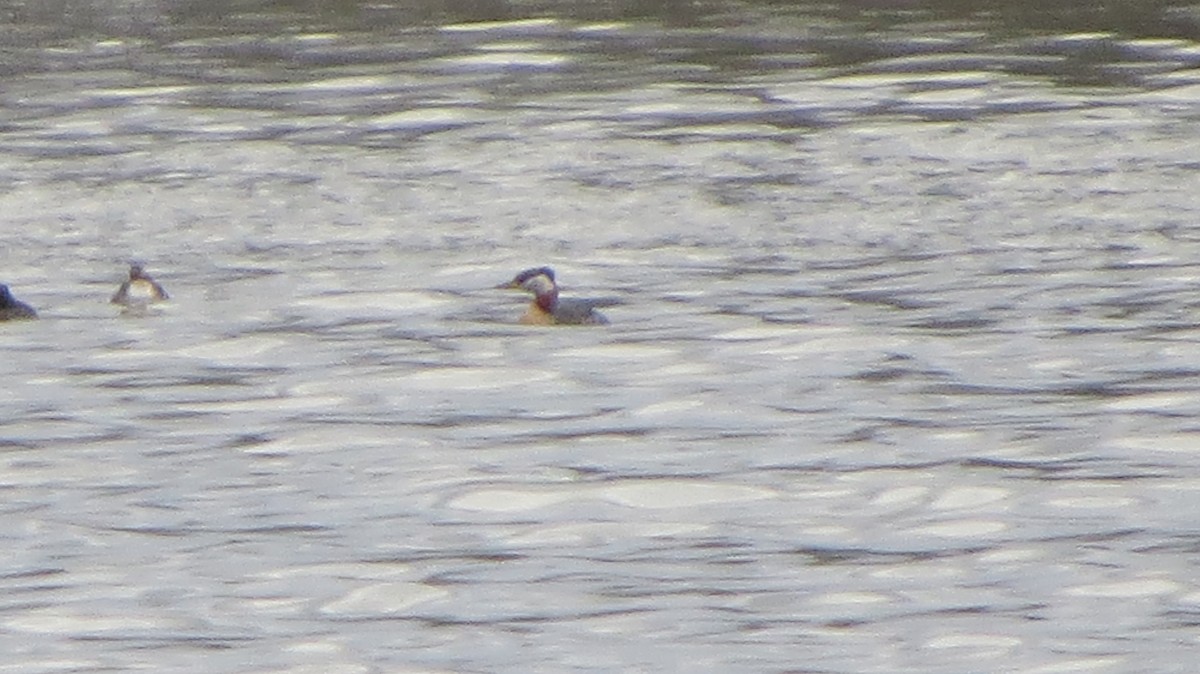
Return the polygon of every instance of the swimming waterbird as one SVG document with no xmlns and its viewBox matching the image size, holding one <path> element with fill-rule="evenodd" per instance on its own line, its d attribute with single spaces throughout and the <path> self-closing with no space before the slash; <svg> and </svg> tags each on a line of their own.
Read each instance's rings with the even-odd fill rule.
<svg viewBox="0 0 1200 674">
<path fill-rule="evenodd" d="M 535 298 L 518 322 L 529 325 L 599 325 L 608 324 L 608 320 L 595 309 L 603 304 L 597 300 L 564 299 L 559 297 L 559 289 L 555 281 L 554 271 L 548 267 L 538 267 L 524 270 L 516 275 L 510 282 L 497 286 L 499 288 L 524 290 L 533 294 Z"/>
</svg>

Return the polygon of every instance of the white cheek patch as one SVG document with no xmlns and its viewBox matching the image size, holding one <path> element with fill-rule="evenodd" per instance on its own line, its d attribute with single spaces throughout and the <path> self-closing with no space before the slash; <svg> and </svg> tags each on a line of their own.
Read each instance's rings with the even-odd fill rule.
<svg viewBox="0 0 1200 674">
<path fill-rule="evenodd" d="M 525 289 L 537 295 L 544 294 L 551 291 L 555 288 L 554 282 L 544 275 L 538 275 L 526 281 L 523 285 Z"/>
</svg>

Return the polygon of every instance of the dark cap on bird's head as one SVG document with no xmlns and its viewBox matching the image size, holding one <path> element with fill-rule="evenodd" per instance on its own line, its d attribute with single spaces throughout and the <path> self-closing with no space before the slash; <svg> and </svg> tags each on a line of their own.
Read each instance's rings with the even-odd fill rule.
<svg viewBox="0 0 1200 674">
<path fill-rule="evenodd" d="M 549 267 L 533 267 L 525 270 L 519 273 L 508 283 L 501 284 L 498 288 L 521 288 L 525 282 L 538 276 L 546 276 L 553 284 L 555 277 L 553 269 Z"/>
</svg>

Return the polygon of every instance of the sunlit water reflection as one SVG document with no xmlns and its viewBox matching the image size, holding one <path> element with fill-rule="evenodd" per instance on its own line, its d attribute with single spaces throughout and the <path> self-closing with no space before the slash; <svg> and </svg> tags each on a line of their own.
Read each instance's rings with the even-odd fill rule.
<svg viewBox="0 0 1200 674">
<path fill-rule="evenodd" d="M 1024 671 L 1191 671 L 1200 594 L 1193 506 L 1200 495 L 1196 329 L 1196 42 L 1081 32 L 995 39 L 984 22 L 867 32 L 838 24 L 801 27 L 764 15 L 723 31 L 572 19 L 430 25 L 401 31 L 193 34 L 179 26 L 150 39 L 36 41 L 16 30 L 0 100 L 4 283 L 41 311 L 42 321 L 0 325 L 6 386 L 0 401 L 0 535 L 8 552 L 0 568 L 0 664 L 13 671 L 713 671 L 965 672 L 1009 668 Z M 529 329 L 515 324 L 526 298 L 490 289 L 530 264 L 554 264 L 567 295 L 609 298 L 605 329 Z M 106 302 L 133 258 L 145 262 L 174 299 L 148 316 L 125 316 Z"/>
</svg>

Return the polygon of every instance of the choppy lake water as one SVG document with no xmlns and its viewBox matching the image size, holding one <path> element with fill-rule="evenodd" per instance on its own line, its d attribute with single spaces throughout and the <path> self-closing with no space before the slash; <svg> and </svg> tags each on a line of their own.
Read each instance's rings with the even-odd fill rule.
<svg viewBox="0 0 1200 674">
<path fill-rule="evenodd" d="M 228 16 L 185 2 L 74 7 L 51 18 L 10 2 L 0 75 L 0 280 L 42 313 L 38 322 L 0 324 L 4 385 L 0 401 L 0 672 L 236 672 L 1192 672 L 1200 617 L 1200 289 L 1200 47 L 1197 15 L 1147 2 L 1140 21 L 1108 27 L 1089 11 L 1013 23 L 1004 13 L 947 17 L 935 2 L 908 10 L 700 3 L 690 13 L 635 17 L 487 3 L 504 17 L 345 3 L 337 13 L 216 3 Z M 608 298 L 606 329 L 536 329 L 515 324 L 527 298 L 491 289 L 526 266 L 554 265 L 567 296 Z M 132 260 L 143 261 L 174 298 L 149 316 L 124 316 L 107 302 Z"/>
</svg>

